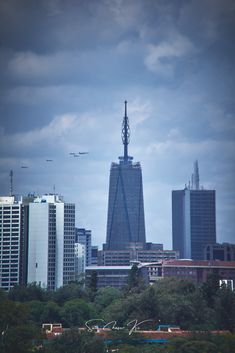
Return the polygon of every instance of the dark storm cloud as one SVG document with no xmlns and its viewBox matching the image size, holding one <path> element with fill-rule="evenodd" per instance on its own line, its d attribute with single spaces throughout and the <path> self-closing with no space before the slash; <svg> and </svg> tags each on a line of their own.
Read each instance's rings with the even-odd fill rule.
<svg viewBox="0 0 235 353">
<path fill-rule="evenodd" d="M 221 239 L 231 239 L 235 225 L 233 220 L 235 192 L 232 180 L 235 176 L 233 151 L 235 138 L 234 63 L 235 4 L 233 0 L 99 0 L 42 0 L 6 0 L 0 2 L 0 166 L 1 193 L 7 193 L 9 169 L 15 169 L 16 187 L 21 192 L 36 191 L 44 193 L 48 184 L 56 183 L 69 201 L 80 201 L 79 218 L 83 224 L 96 230 L 99 241 L 104 241 L 109 163 L 121 153 L 120 129 L 124 99 L 129 101 L 128 109 L 132 131 L 130 153 L 142 161 L 145 185 L 146 224 L 151 241 L 156 235 L 159 242 L 165 240 L 170 248 L 170 196 L 172 188 L 182 187 L 190 176 L 193 160 L 198 158 L 203 184 L 207 187 L 216 188 L 218 197 L 218 228 Z M 76 161 L 69 159 L 69 151 L 87 149 L 91 151 L 88 159 Z M 31 165 L 26 174 L 20 168 L 21 161 Z M 54 158 L 53 168 L 44 164 L 47 156 Z"/>
</svg>

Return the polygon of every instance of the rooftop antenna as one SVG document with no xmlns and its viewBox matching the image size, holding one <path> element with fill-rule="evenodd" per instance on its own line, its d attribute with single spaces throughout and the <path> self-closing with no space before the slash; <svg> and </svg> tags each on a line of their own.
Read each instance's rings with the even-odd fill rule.
<svg viewBox="0 0 235 353">
<path fill-rule="evenodd" d="M 197 159 L 194 163 L 194 170 L 193 177 L 194 185 L 193 185 L 195 190 L 199 190 L 199 170 L 198 163 Z"/>
<path fill-rule="evenodd" d="M 53 192 L 55 196 L 55 185 L 53 185 Z"/>
<path fill-rule="evenodd" d="M 127 101 L 125 101 L 125 115 L 123 119 L 122 130 L 122 140 L 124 147 L 124 162 L 128 162 L 128 145 L 130 141 L 130 134 L 129 121 L 127 115 Z"/>
<path fill-rule="evenodd" d="M 10 196 L 13 196 L 13 170 L 10 170 L 10 175 L 9 173 L 10 179 Z"/>
</svg>

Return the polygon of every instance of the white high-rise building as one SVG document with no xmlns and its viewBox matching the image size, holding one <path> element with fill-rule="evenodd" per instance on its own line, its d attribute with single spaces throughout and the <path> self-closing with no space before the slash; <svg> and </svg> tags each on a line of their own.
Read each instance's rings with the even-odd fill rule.
<svg viewBox="0 0 235 353">
<path fill-rule="evenodd" d="M 0 199 L 0 288 L 8 290 L 12 287 L 20 282 L 20 260 L 21 238 L 21 203 L 15 200 L 14 196 L 2 196 Z"/>
<path fill-rule="evenodd" d="M 28 283 L 33 282 L 37 282 L 43 287 L 53 290 L 75 279 L 75 258 L 74 254 L 75 234 L 75 204 L 64 203 L 63 199 L 57 195 L 44 195 L 34 200 L 34 202 L 29 204 L 28 258 Z"/>
</svg>

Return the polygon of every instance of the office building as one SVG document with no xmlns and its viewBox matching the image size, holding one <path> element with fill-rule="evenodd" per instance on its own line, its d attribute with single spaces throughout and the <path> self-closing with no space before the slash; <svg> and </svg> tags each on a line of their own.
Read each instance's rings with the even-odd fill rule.
<svg viewBox="0 0 235 353">
<path fill-rule="evenodd" d="M 75 228 L 75 242 L 80 244 L 84 245 L 85 249 L 85 266 L 90 266 L 91 264 L 91 253 L 92 249 L 91 242 L 91 236 L 92 238 L 91 230 L 88 230 L 84 228 Z"/>
<path fill-rule="evenodd" d="M 75 280 L 78 281 L 79 281 L 81 275 L 85 273 L 85 256 L 86 252 L 85 249 L 85 245 L 83 245 L 79 243 L 75 243 Z"/>
<path fill-rule="evenodd" d="M 4 197 L 3 195 L 0 199 L 0 289 L 8 290 L 15 285 L 20 284 L 20 261 L 21 239 L 21 202 L 16 201 L 14 196 Z"/>
<path fill-rule="evenodd" d="M 173 249 L 180 251 L 180 258 L 199 260 L 204 260 L 204 247 L 208 244 L 216 244 L 216 207 L 215 190 L 206 190 L 199 187 L 199 177 L 198 164 L 197 160 L 194 164 L 194 172 L 192 178 L 192 182 L 182 190 L 176 190 L 172 191 L 172 227 Z"/>
<path fill-rule="evenodd" d="M 174 277 L 179 279 L 188 280 L 197 283 L 202 283 L 207 281 L 208 275 L 213 274 L 218 275 L 220 285 L 224 284 L 232 289 L 234 288 L 235 280 L 235 261 L 231 262 L 219 261 L 204 261 L 182 260 L 171 260 L 169 261 L 163 261 L 152 263 L 143 264 L 138 264 L 138 266 L 141 270 L 143 269 L 147 269 L 148 277 L 148 282 L 151 284 L 163 278 L 170 277 Z"/>
<path fill-rule="evenodd" d="M 124 155 L 119 158 L 119 163 L 112 163 L 110 172 L 109 187 L 108 213 L 107 222 L 107 228 L 106 243 L 103 247 L 104 250 L 123 250 L 131 248 L 144 248 L 146 242 L 145 235 L 144 205 L 143 198 L 142 173 L 140 162 L 133 163 L 133 157 L 128 156 L 128 146 L 130 137 L 129 128 L 129 124 L 127 114 L 127 102 L 125 102 L 125 115 L 123 120 L 122 133 L 122 139 L 124 147 Z"/>
<path fill-rule="evenodd" d="M 86 283 L 88 283 L 95 271 L 97 282 L 97 288 L 100 288 L 109 286 L 117 288 L 121 288 L 126 285 L 129 274 L 133 264 L 136 263 L 143 281 L 147 284 L 152 284 L 164 278 L 172 278 L 172 277 L 183 280 L 188 280 L 198 284 L 206 282 L 209 275 L 214 274 L 218 275 L 218 285 L 224 285 L 233 290 L 235 287 L 235 261 L 204 261 L 182 260 L 162 260 L 157 262 L 147 263 L 134 262 L 129 266 L 91 266 L 86 268 Z"/>
<path fill-rule="evenodd" d="M 204 259 L 207 260 L 211 260 L 230 261 L 235 261 L 235 244 L 231 244 L 227 243 L 220 244 L 216 243 L 217 244 L 207 244 L 204 249 Z"/>
<path fill-rule="evenodd" d="M 164 260 L 177 259 L 179 258 L 179 252 L 172 250 L 148 250 L 131 249 L 127 250 L 110 250 L 98 251 L 98 266 L 129 266 L 133 262 L 152 262 Z"/>
<path fill-rule="evenodd" d="M 98 246 L 92 246 L 91 249 L 91 265 L 97 265 L 98 259 Z"/>
<path fill-rule="evenodd" d="M 50 290 L 54 290 L 59 287 L 66 284 L 75 279 L 75 204 L 64 203 L 63 199 L 57 195 L 50 195 L 39 197 L 29 204 L 29 218 L 28 241 L 28 283 L 35 282 Z"/>
<path fill-rule="evenodd" d="M 29 210 L 29 203 L 34 201 L 34 195 L 28 195 L 27 197 L 5 196 L 0 197 L 0 286 L 4 289 L 8 290 L 13 286 L 17 284 L 26 285 L 27 281 L 28 253 L 28 232 Z"/>
<path fill-rule="evenodd" d="M 120 289 L 126 285 L 130 270 L 132 266 L 88 266 L 90 267 L 86 267 L 86 285 L 89 285 L 90 280 L 94 273 L 96 273 L 97 286 L 97 290 L 98 289 L 105 287 L 113 287 L 119 289 Z"/>
</svg>

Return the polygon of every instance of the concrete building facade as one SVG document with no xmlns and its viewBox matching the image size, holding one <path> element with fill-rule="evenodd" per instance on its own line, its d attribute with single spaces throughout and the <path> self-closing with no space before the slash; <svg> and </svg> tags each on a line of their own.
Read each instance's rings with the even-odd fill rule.
<svg viewBox="0 0 235 353">
<path fill-rule="evenodd" d="M 119 250 L 121 251 L 113 250 L 98 251 L 98 265 L 103 266 L 128 266 L 132 264 L 130 263 L 134 261 L 141 262 L 151 262 L 164 260 L 177 259 L 179 258 L 179 252 L 172 250 L 150 250 L 131 249 L 127 250 Z"/>
<path fill-rule="evenodd" d="M 221 244 L 215 243 L 217 244 L 207 244 L 204 248 L 204 259 L 207 260 L 212 260 L 231 261 L 235 261 L 235 244 L 225 243 Z"/>
<path fill-rule="evenodd" d="M 45 195 L 34 200 L 34 202 L 29 204 L 28 258 L 28 283 L 32 282 L 36 282 L 42 286 L 50 290 L 54 290 L 59 287 L 66 284 L 75 279 L 75 254 L 74 250 L 75 238 L 75 205 L 64 203 L 62 199 L 57 195 Z"/>
<path fill-rule="evenodd" d="M 14 196 L 4 197 L 3 195 L 0 199 L 0 289 L 8 290 L 15 285 L 20 284 L 20 265 L 21 243 L 21 202 L 17 202 Z"/>
</svg>

